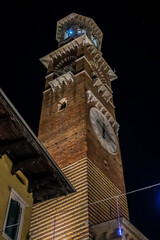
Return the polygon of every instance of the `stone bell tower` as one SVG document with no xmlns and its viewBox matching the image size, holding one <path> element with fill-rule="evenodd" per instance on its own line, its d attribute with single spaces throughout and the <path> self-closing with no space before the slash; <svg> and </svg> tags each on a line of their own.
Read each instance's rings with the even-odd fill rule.
<svg viewBox="0 0 160 240">
<path fill-rule="evenodd" d="M 33 210 L 31 229 L 33 239 L 89 239 L 119 239 L 120 233 L 118 234 L 117 230 L 122 223 L 124 234 L 129 234 L 125 224 L 129 224 L 128 208 L 125 194 L 125 188 L 122 163 L 119 144 L 118 135 L 119 125 L 116 120 L 115 115 L 115 107 L 113 101 L 113 95 L 111 84 L 117 77 L 103 57 L 101 50 L 102 38 L 103 34 L 93 19 L 73 13 L 57 22 L 57 29 L 56 38 L 58 42 L 58 49 L 48 54 L 40 59 L 47 69 L 46 81 L 45 85 L 39 129 L 39 138 L 50 154 L 76 189 L 75 193 L 62 197 L 37 204 Z"/>
</svg>

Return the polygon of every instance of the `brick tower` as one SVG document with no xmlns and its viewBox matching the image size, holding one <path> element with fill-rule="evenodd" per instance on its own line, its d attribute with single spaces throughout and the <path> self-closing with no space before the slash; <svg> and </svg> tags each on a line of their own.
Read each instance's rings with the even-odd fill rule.
<svg viewBox="0 0 160 240">
<path fill-rule="evenodd" d="M 31 227 L 32 239 L 54 239 L 58 240 L 83 239 L 119 239 L 117 230 L 121 223 L 124 233 L 128 232 L 129 227 L 125 229 L 125 224 L 130 224 L 128 221 L 128 210 L 126 196 L 114 197 L 125 193 L 125 188 L 122 163 L 119 144 L 118 135 L 119 126 L 115 118 L 115 110 L 111 86 L 111 82 L 117 77 L 103 57 L 101 51 L 102 37 L 103 35 L 101 31 L 92 19 L 78 14 L 73 13 L 57 22 L 57 29 L 56 38 L 58 42 L 58 49 L 52 52 L 40 59 L 47 69 L 47 73 L 39 128 L 39 138 L 50 154 L 65 174 L 76 190 L 76 192 L 65 196 L 39 203 L 34 206 Z"/>
</svg>

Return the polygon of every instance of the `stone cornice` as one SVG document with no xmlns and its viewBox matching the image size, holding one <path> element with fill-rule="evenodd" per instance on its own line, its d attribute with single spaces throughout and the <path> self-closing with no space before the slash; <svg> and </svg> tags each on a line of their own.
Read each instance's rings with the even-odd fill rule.
<svg viewBox="0 0 160 240">
<path fill-rule="evenodd" d="M 72 72 L 70 71 L 66 73 L 61 76 L 60 76 L 53 80 L 48 83 L 50 86 L 53 92 L 55 92 L 58 86 L 58 88 L 61 88 L 61 85 L 66 84 L 64 85 L 68 85 L 69 82 L 73 82 L 74 80 L 74 76 Z"/>
<path fill-rule="evenodd" d="M 108 64 L 102 56 L 101 52 L 98 50 L 96 48 L 90 39 L 89 39 L 85 34 L 75 39 L 59 48 L 49 54 L 46 55 L 40 59 L 40 60 L 45 67 L 48 68 L 50 62 L 54 62 L 53 61 L 58 59 L 59 58 L 63 58 L 66 54 L 72 52 L 70 51 L 75 50 L 81 46 L 86 46 L 93 59 L 94 60 L 90 60 L 90 64 L 94 66 L 96 67 L 94 68 L 100 69 L 109 77 L 110 81 L 112 81 L 116 79 L 117 77 L 113 70 L 112 70 Z M 105 80 L 104 78 L 104 82 L 105 84 Z"/>
</svg>

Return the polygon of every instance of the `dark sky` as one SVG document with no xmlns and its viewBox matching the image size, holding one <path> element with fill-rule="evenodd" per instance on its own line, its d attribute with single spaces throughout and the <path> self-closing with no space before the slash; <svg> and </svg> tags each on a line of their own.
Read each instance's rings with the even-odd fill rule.
<svg viewBox="0 0 160 240">
<path fill-rule="evenodd" d="M 0 85 L 4 91 L 34 132 L 37 134 L 38 124 L 42 99 L 42 93 L 44 86 L 46 70 L 44 66 L 40 63 L 39 58 L 49 53 L 58 47 L 55 39 L 56 29 L 56 22 L 60 19 L 73 12 L 93 18 L 104 34 L 102 48 L 103 56 L 113 70 L 115 68 L 118 79 L 113 82 L 114 100 L 116 108 L 117 121 L 120 125 L 119 136 L 127 191 L 130 191 L 160 182 L 160 116 L 159 111 L 160 107 L 160 89 L 159 85 L 160 77 L 159 73 L 160 59 L 160 17 L 158 3 L 151 1 L 108 1 L 95 1 L 90 2 L 86 1 L 47 1 L 32 1 L 32 3 L 22 1 L 18 2 L 14 1 L 9 3 L 7 0 L 1 8 L 1 76 Z M 131 222 L 151 240 L 159 240 L 160 218 L 160 187 L 156 187 L 151 189 L 134 194 L 128 196 L 128 200 Z"/>
</svg>

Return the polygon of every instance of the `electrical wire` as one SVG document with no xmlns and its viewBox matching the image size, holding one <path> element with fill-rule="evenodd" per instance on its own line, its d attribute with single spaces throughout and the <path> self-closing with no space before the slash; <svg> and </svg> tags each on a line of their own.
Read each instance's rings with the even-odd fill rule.
<svg viewBox="0 0 160 240">
<path fill-rule="evenodd" d="M 131 194 L 142 191 L 155 187 L 160 186 L 160 183 L 156 183 L 158 184 L 154 184 L 146 187 L 141 188 L 131 191 L 117 195 L 107 198 L 103 199 L 93 202 L 89 203 L 89 205 L 92 205 L 107 201 L 113 199 L 117 198 Z"/>
<path fill-rule="evenodd" d="M 93 205 L 103 202 L 113 199 L 116 199 L 117 207 L 118 227 L 119 233 L 117 233 L 121 236 L 122 236 L 122 232 L 120 220 L 119 205 L 119 198 L 123 196 L 124 196 L 138 192 L 142 191 L 155 187 L 160 186 L 160 183 L 156 183 L 158 184 L 154 184 L 146 187 L 141 188 L 131 191 L 117 195 L 113 196 L 108 198 L 102 199 L 98 201 L 93 202 L 88 204 L 89 206 L 92 205 Z M 53 238 L 53 240 L 55 240 L 55 236 L 56 224 L 56 217 L 54 220 Z"/>
</svg>

